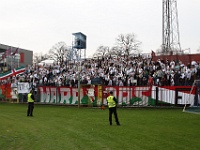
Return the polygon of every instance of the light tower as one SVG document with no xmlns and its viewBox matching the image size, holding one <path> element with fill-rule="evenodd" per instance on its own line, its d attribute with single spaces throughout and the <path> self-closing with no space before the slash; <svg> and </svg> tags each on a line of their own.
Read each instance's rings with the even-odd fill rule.
<svg viewBox="0 0 200 150">
<path fill-rule="evenodd" d="M 78 108 L 80 108 L 80 95 L 81 91 L 80 82 L 81 74 L 80 76 L 81 72 L 81 60 L 86 58 L 86 35 L 82 34 L 84 33 L 78 32 L 76 33 L 71 34 L 75 37 L 73 37 L 72 46 L 72 58 L 75 58 L 78 63 L 77 69 L 78 75 Z"/>
<path fill-rule="evenodd" d="M 178 16 L 177 1 L 175 0 L 163 0 L 163 18 L 162 22 L 163 26 L 162 33 L 162 52 L 163 54 L 176 53 L 176 54 L 179 53 L 179 54 L 182 53 L 181 49 L 180 40 L 179 29 Z"/>
<path fill-rule="evenodd" d="M 73 59 L 77 59 L 75 60 L 79 61 L 82 59 L 85 59 L 86 57 L 86 35 L 82 34 L 84 33 L 79 32 L 71 34 L 73 35 L 72 47 Z"/>
</svg>

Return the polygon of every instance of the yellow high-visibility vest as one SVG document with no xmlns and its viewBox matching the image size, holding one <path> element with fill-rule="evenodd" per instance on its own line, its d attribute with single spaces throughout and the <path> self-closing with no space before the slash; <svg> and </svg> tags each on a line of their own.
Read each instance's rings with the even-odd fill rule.
<svg viewBox="0 0 200 150">
<path fill-rule="evenodd" d="M 34 101 L 31 97 L 32 94 L 30 92 L 28 95 L 28 102 L 34 102 Z"/>
<path fill-rule="evenodd" d="M 108 107 L 111 108 L 112 107 L 116 107 L 116 102 L 113 100 L 114 96 L 109 96 L 107 97 Z"/>
</svg>

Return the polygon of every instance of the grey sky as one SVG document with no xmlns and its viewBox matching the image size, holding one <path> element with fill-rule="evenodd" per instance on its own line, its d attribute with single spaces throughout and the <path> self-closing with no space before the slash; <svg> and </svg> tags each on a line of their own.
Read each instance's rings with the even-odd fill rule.
<svg viewBox="0 0 200 150">
<path fill-rule="evenodd" d="M 137 40 L 141 41 L 142 43 L 141 49 L 146 53 L 159 48 L 162 43 L 162 0 L 0 0 L 0 18 L 1 22 L 0 29 L 0 43 L 32 50 L 35 52 L 47 53 L 50 48 L 58 42 L 63 41 L 68 45 L 71 45 L 72 41 L 72 33 L 81 32 L 87 36 L 87 56 L 91 56 L 100 45 L 109 46 L 114 46 L 116 37 L 120 34 L 133 33 L 137 35 Z M 182 49 L 190 48 L 192 53 L 195 53 L 200 46 L 200 0 L 178 0 L 178 11 L 180 35 L 180 41 Z"/>
</svg>

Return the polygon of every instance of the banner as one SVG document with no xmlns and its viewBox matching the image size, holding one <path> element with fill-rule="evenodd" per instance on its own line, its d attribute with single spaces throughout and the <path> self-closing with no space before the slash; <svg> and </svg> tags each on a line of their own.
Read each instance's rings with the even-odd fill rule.
<svg viewBox="0 0 200 150">
<path fill-rule="evenodd" d="M 80 104 L 82 105 L 101 106 L 102 104 L 107 105 L 107 101 L 106 99 L 108 96 L 110 91 L 113 91 L 113 95 L 117 98 L 118 104 L 120 106 L 148 106 L 171 105 L 181 105 L 188 104 L 192 105 L 194 103 L 194 99 L 196 87 L 191 92 L 191 86 L 160 86 L 162 87 L 156 86 L 113 86 L 89 85 L 87 86 L 82 86 L 80 90 Z M 42 86 L 38 86 L 39 101 L 37 102 L 55 104 L 59 104 L 78 105 L 78 88 L 66 87 Z M 30 87 L 28 82 L 19 82 L 17 86 L 18 93 L 29 93 Z M 9 97 L 14 97 L 14 94 L 12 90 L 11 86 L 1 86 L 2 96 Z M 12 89 L 16 86 L 12 85 Z M 6 94 L 10 94 L 6 96 Z"/>
<path fill-rule="evenodd" d="M 191 90 L 191 86 L 160 86 L 162 87 L 157 87 L 158 88 L 157 95 L 158 93 L 158 98 L 159 102 L 163 103 L 174 104 L 190 104 L 194 102 L 194 99 L 196 87 L 192 90 L 194 91 L 189 91 Z M 152 99 L 155 100 L 156 98 L 156 92 L 152 92 Z M 156 87 L 156 86 L 153 86 L 152 91 L 156 91 Z"/>
<path fill-rule="evenodd" d="M 3 84 L 5 85 L 0 85 L 0 99 L 8 99 L 12 98 L 11 91 L 12 93 L 11 84 Z"/>
<path fill-rule="evenodd" d="M 19 94 L 24 93 L 29 93 L 30 91 L 30 86 L 28 82 L 18 82 L 17 87 L 17 91 Z"/>
<path fill-rule="evenodd" d="M 1 73 L 0 76 L 0 80 L 4 80 L 8 78 L 8 77 L 15 76 L 19 75 L 20 74 L 25 72 L 25 67 L 21 67 L 19 68 L 18 68 L 8 71 L 4 73 Z"/>
</svg>

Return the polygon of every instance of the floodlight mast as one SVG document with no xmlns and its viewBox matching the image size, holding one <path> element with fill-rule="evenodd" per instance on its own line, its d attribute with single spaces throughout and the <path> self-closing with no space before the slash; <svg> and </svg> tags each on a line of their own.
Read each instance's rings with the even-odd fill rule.
<svg viewBox="0 0 200 150">
<path fill-rule="evenodd" d="M 80 108 L 80 91 L 81 93 L 80 85 L 80 81 L 81 65 L 81 60 L 86 58 L 86 35 L 82 34 L 84 33 L 79 32 L 71 34 L 74 35 L 74 39 L 72 43 L 72 50 L 71 55 L 72 53 L 72 59 L 75 59 L 76 60 L 78 65 L 77 64 L 78 78 L 78 108 Z M 83 53 L 83 57 L 82 55 Z"/>
<path fill-rule="evenodd" d="M 163 9 L 162 30 L 162 53 L 164 54 L 168 54 L 172 52 L 173 53 L 183 53 L 181 50 L 180 40 L 179 27 L 178 16 L 177 1 L 175 0 L 163 0 Z"/>
</svg>

